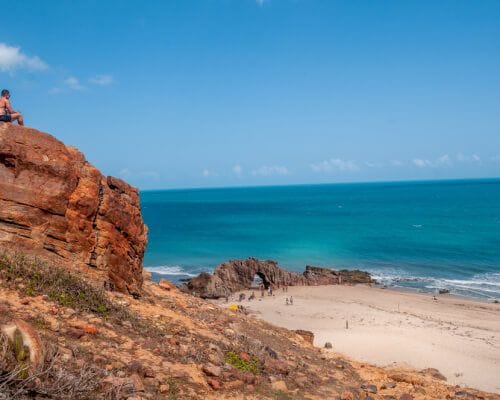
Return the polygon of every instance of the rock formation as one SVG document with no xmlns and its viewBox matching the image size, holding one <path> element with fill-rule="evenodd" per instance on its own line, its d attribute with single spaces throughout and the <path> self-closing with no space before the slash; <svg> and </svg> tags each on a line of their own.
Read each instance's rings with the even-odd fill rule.
<svg viewBox="0 0 500 400">
<path fill-rule="evenodd" d="M 138 190 L 116 178 L 103 176 L 95 167 L 86 161 L 82 153 L 76 149 L 68 146 L 48 134 L 10 124 L 0 123 L 0 251 L 26 252 L 51 262 L 77 269 L 100 272 L 107 276 L 107 282 L 116 290 L 137 294 L 142 284 L 142 262 L 147 239 L 147 228 L 142 220 Z"/>
<path fill-rule="evenodd" d="M 335 270 L 326 268 L 307 266 L 303 275 L 280 268 L 276 262 L 271 260 L 260 260 L 253 258 L 243 260 L 232 260 L 219 265 L 215 270 L 213 274 L 203 273 L 198 276 L 188 280 L 181 286 L 181 290 L 195 294 L 203 298 L 218 298 L 228 296 L 232 293 L 251 287 L 255 277 L 259 277 L 262 281 L 265 288 L 274 288 L 286 286 L 347 284 L 360 283 L 373 283 L 369 273 L 362 271 Z"/>
</svg>

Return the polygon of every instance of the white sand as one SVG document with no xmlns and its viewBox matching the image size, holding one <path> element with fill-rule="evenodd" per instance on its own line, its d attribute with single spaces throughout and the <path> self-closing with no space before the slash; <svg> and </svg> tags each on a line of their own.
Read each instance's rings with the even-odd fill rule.
<svg viewBox="0 0 500 400">
<path fill-rule="evenodd" d="M 257 299 L 251 302 L 244 300 L 242 304 L 255 312 L 258 317 L 276 325 L 292 329 L 305 329 L 315 333 L 315 345 L 323 347 L 326 342 L 331 342 L 334 351 L 360 361 L 382 366 L 395 364 L 420 369 L 432 367 L 437 369 L 448 378 L 448 382 L 496 393 L 500 393 L 500 304 L 491 304 L 444 295 L 438 296 L 437 302 L 432 295 L 361 286 L 289 287 L 287 294 L 277 290 L 274 297 L 260 297 L 260 291 L 255 291 Z M 294 306 L 285 306 L 285 298 L 292 296 L 294 300 Z M 346 319 L 350 326 L 346 330 Z"/>
</svg>

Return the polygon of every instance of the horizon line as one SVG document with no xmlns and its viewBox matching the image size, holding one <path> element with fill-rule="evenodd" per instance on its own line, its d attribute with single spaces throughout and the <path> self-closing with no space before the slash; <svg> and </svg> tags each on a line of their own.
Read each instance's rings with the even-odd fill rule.
<svg viewBox="0 0 500 400">
<path fill-rule="evenodd" d="M 141 192 L 170 191 L 208 190 L 229 189 L 265 188 L 278 187 L 314 186 L 346 185 L 357 184 L 384 184 L 391 183 L 395 184 L 400 183 L 432 183 L 445 182 L 468 181 L 493 181 L 500 180 L 500 176 L 495 177 L 467 178 L 453 178 L 431 179 L 412 179 L 369 181 L 332 182 L 316 183 L 298 183 L 280 184 L 246 185 L 220 186 L 183 187 L 173 188 L 137 189 Z"/>
</svg>

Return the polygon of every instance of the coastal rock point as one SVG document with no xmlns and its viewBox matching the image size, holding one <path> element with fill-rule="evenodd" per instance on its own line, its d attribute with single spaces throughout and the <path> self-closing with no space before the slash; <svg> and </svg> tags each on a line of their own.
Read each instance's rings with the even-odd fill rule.
<svg viewBox="0 0 500 400">
<path fill-rule="evenodd" d="M 101 276 L 111 289 L 138 295 L 143 282 L 142 263 L 147 240 L 147 228 L 141 216 L 138 190 L 117 178 L 103 176 L 77 149 L 66 145 L 49 134 L 11 124 L 0 123 L 0 250 L 22 253 L 87 273 Z"/>
<path fill-rule="evenodd" d="M 213 274 L 203 273 L 196 277 L 190 279 L 181 286 L 181 290 L 191 293 L 203 298 L 211 298 L 215 299 L 228 296 L 235 292 L 251 288 L 255 278 L 260 278 L 265 288 L 276 288 L 288 286 L 308 286 L 342 284 L 370 283 L 374 282 L 369 273 L 363 271 L 337 270 L 319 267 L 307 266 L 303 274 L 291 272 L 278 266 L 277 262 L 270 260 L 259 260 L 254 257 L 242 260 L 231 260 L 221 264 L 216 268 Z"/>
</svg>

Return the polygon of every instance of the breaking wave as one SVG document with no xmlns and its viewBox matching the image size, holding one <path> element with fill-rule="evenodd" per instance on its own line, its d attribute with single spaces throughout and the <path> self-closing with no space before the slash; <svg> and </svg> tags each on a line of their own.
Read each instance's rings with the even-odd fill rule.
<svg viewBox="0 0 500 400">
<path fill-rule="evenodd" d="M 426 292 L 436 292 L 442 289 L 449 290 L 450 293 L 463 296 L 487 299 L 500 299 L 500 273 L 487 273 L 477 274 L 467 279 L 451 279 L 420 276 L 413 276 L 403 271 L 390 270 L 386 271 L 371 271 L 373 276 L 380 284 L 385 285 L 399 287 L 414 288 Z"/>
<path fill-rule="evenodd" d="M 180 266 L 176 265 L 172 266 L 165 265 L 163 266 L 151 266 L 145 267 L 145 269 L 151 272 L 159 275 L 176 276 L 184 276 L 193 277 L 197 275 L 186 271 Z"/>
</svg>

